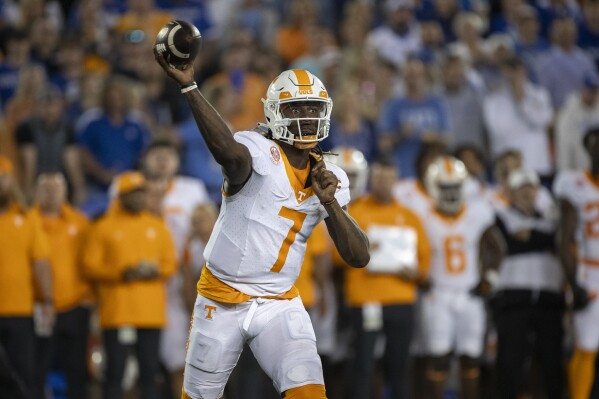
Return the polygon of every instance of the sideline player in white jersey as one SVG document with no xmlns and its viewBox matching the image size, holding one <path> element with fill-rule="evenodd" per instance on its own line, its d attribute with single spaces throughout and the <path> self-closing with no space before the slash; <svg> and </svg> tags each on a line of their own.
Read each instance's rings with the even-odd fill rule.
<svg viewBox="0 0 599 399">
<path fill-rule="evenodd" d="M 246 342 L 282 397 L 288 399 L 326 399 L 321 362 L 317 353 L 314 333 L 309 317 L 293 284 L 299 273 L 306 247 L 306 241 L 315 226 L 324 219 L 329 233 L 341 256 L 353 267 L 364 267 L 369 261 L 368 238 L 343 208 L 349 201 L 348 178 L 341 169 L 323 160 L 317 144 L 328 136 L 332 102 L 322 82 L 306 70 L 289 70 L 282 73 L 270 83 L 264 102 L 266 132 L 244 131 L 233 135 L 220 116 L 202 95 L 195 84 L 193 67 L 190 63 L 177 69 L 167 63 L 163 55 L 154 50 L 156 59 L 169 76 L 181 86 L 203 138 L 215 159 L 222 166 L 224 176 L 222 208 L 205 252 L 206 263 L 200 279 L 188 345 L 182 398 L 203 399 L 216 399 L 222 396 L 228 378 Z"/>
<path fill-rule="evenodd" d="M 432 251 L 432 261 L 429 275 L 430 288 L 422 300 L 423 333 L 429 358 L 427 374 L 434 399 L 442 399 L 452 354 L 458 355 L 460 359 L 462 398 L 479 398 L 479 359 L 483 350 L 486 317 L 483 300 L 477 292 L 482 280 L 479 268 L 479 258 L 484 250 L 486 255 L 480 258 L 491 263 L 495 253 L 500 254 L 500 247 L 494 235 L 492 226 L 495 220 L 493 211 L 487 200 L 465 202 L 465 182 L 468 176 L 463 162 L 449 156 L 438 157 L 428 168 L 425 179 L 427 189 L 433 201 L 433 205 L 428 213 L 422 220 L 427 231 Z M 485 265 L 495 270 L 497 265 Z"/>
<path fill-rule="evenodd" d="M 161 334 L 160 351 L 161 361 L 169 373 L 170 381 L 173 392 L 179 392 L 183 382 L 182 378 L 186 355 L 185 348 L 188 336 L 189 322 L 189 313 L 184 302 L 184 282 L 182 264 L 184 247 L 191 230 L 191 222 L 193 211 L 198 205 L 210 203 L 207 191 L 202 181 L 189 177 L 177 175 L 180 162 L 178 149 L 173 142 L 165 140 L 159 140 L 150 144 L 145 153 L 142 164 L 144 174 L 149 182 L 157 180 L 162 181 L 166 188 L 161 206 L 162 214 L 168 226 L 173 238 L 180 267 L 177 272 L 167 282 L 167 323 Z"/>
<path fill-rule="evenodd" d="M 591 169 L 586 171 L 567 171 L 559 173 L 554 184 L 554 193 L 560 201 L 561 215 L 559 252 L 572 290 L 574 301 L 575 352 L 569 364 L 570 394 L 571 399 L 588 399 L 594 379 L 595 358 L 599 349 L 599 301 L 595 298 L 599 290 L 599 128 L 590 129 L 585 135 L 583 143 L 591 159 Z"/>
</svg>

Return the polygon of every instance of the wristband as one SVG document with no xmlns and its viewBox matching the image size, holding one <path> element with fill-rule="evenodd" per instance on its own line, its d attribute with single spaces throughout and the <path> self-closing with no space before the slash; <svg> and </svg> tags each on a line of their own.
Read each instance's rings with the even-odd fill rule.
<svg viewBox="0 0 599 399">
<path fill-rule="evenodd" d="M 193 81 L 188 84 L 182 85 L 180 85 L 181 93 L 185 93 L 197 88 L 197 83 L 194 81 Z"/>
<path fill-rule="evenodd" d="M 327 202 L 321 202 L 321 204 L 325 206 L 332 205 L 336 200 L 336 199 L 334 196 L 333 199 Z"/>
</svg>

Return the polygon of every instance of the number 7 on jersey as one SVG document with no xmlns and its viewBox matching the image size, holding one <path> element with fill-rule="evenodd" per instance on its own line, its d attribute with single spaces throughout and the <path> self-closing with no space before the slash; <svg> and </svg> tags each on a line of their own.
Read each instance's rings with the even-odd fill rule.
<svg viewBox="0 0 599 399">
<path fill-rule="evenodd" d="M 282 244 L 275 262 L 270 271 L 277 273 L 281 271 L 286 261 L 290 247 L 295 240 L 297 234 L 301 229 L 307 214 L 291 209 L 284 207 L 282 207 L 278 215 L 293 222 L 293 224 L 289 230 L 287 235 Z"/>
</svg>

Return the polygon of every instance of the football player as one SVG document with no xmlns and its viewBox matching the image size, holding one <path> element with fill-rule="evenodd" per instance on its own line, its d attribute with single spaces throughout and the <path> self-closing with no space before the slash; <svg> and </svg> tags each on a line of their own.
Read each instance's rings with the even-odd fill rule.
<svg viewBox="0 0 599 399">
<path fill-rule="evenodd" d="M 591 169 L 586 171 L 568 171 L 558 174 L 554 186 L 555 195 L 560 201 L 561 214 L 560 233 L 560 255 L 573 293 L 574 307 L 575 351 L 569 365 L 570 395 L 572 399 L 588 399 L 593 383 L 595 358 L 599 349 L 599 301 L 591 300 L 599 290 L 599 128 L 588 129 L 584 137 L 584 146 L 591 159 Z"/>
<path fill-rule="evenodd" d="M 462 398 L 479 398 L 479 360 L 483 349 L 486 317 L 483 300 L 478 294 L 482 279 L 479 270 L 479 255 L 485 252 L 484 260 L 491 262 L 500 256 L 488 256 L 494 253 L 500 254 L 501 248 L 492 229 L 495 218 L 490 204 L 485 200 L 465 202 L 465 184 L 468 174 L 462 162 L 450 156 L 438 157 L 428 168 L 425 177 L 426 186 L 433 202 L 427 216 L 422 218 L 427 231 L 432 251 L 432 258 L 429 276 L 430 288 L 422 300 L 422 314 L 425 345 L 430 359 L 427 375 L 431 385 L 433 398 L 443 398 L 444 387 L 450 366 L 452 353 L 459 356 Z M 484 266 L 494 270 L 498 265 L 492 264 Z"/>
<path fill-rule="evenodd" d="M 215 159 L 222 167 L 224 176 L 222 208 L 215 227 L 205 251 L 206 263 L 198 284 L 198 291 L 188 345 L 182 398 L 203 399 L 219 399 L 222 395 L 228 378 L 246 342 L 282 397 L 288 399 L 319 399 L 326 398 L 320 358 L 317 353 L 314 333 L 309 317 L 293 284 L 299 273 L 305 251 L 307 239 L 316 225 L 324 219 L 330 236 L 344 260 L 353 267 L 364 267 L 369 261 L 368 238 L 343 208 L 350 200 L 347 175 L 339 168 L 324 161 L 317 145 L 328 136 L 332 102 L 325 87 L 319 79 L 305 70 L 286 70 L 272 81 L 263 100 L 266 120 L 263 131 L 244 131 L 233 134 L 216 111 L 197 89 L 192 64 L 187 64 L 177 68 L 168 64 L 163 55 L 154 50 L 156 59 L 168 75 L 178 83 L 187 100 L 203 138 Z"/>
</svg>

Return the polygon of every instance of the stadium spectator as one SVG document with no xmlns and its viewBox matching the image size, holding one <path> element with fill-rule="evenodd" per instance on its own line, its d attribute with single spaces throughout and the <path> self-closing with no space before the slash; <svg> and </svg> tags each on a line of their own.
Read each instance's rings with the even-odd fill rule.
<svg viewBox="0 0 599 399">
<path fill-rule="evenodd" d="M 33 386 L 33 373 L 36 365 L 34 350 L 35 345 L 34 324 L 37 331 L 51 329 L 54 322 L 54 304 L 52 274 L 49 263 L 50 249 L 39 219 L 35 214 L 27 213 L 18 202 L 15 195 L 17 189 L 15 185 L 14 169 L 12 163 L 5 157 L 0 157 L 0 238 L 0 301 L 0 344 L 4 349 L 13 375 L 19 380 L 18 384 L 29 389 Z M 10 386 L 0 386 L 0 392 L 11 392 L 14 388 Z M 34 321 L 34 301 L 39 309 Z M 33 392 L 29 392 L 26 399 L 34 399 Z"/>
<path fill-rule="evenodd" d="M 515 54 L 521 58 L 526 65 L 532 80 L 538 82 L 537 72 L 536 68 L 540 59 L 545 55 L 549 48 L 549 43 L 540 35 L 540 25 L 538 17 L 538 11 L 533 7 L 529 5 L 520 5 L 516 11 L 516 30 L 514 34 Z"/>
<path fill-rule="evenodd" d="M 484 58 L 484 62 L 473 65 L 484 83 L 484 87 L 490 92 L 500 89 L 501 85 L 504 84 L 504 76 L 502 72 L 503 66 L 508 60 L 514 57 L 515 51 L 512 37 L 506 34 L 493 34 L 486 39 L 485 44 L 486 57 Z"/>
<path fill-rule="evenodd" d="M 30 44 L 28 36 L 26 32 L 21 30 L 10 29 L 4 34 L 3 43 L 3 57 L 0 63 L 0 105 L 5 109 L 8 101 L 14 94 L 17 88 L 19 81 L 19 76 L 22 68 L 30 63 Z"/>
<path fill-rule="evenodd" d="M 509 34 L 514 31 L 517 17 L 517 9 L 523 4 L 523 0 L 501 0 L 495 9 L 490 9 L 491 13 L 489 23 L 489 33 L 494 34 L 498 33 Z"/>
<path fill-rule="evenodd" d="M 509 206 L 498 210 L 496 221 L 497 231 L 504 243 L 504 252 L 491 302 L 498 337 L 497 360 L 497 387 L 502 398 L 518 398 L 530 377 L 527 370 L 533 356 L 538 358 L 543 378 L 544 391 L 548 398 L 562 399 L 565 386 L 563 361 L 564 353 L 562 344 L 564 335 L 563 320 L 565 301 L 563 290 L 564 277 L 559 260 L 555 254 L 555 238 L 557 227 L 556 213 L 538 209 L 536 205 L 540 181 L 536 173 L 530 170 L 513 170 L 508 177 L 509 194 Z"/>
<path fill-rule="evenodd" d="M 469 199 L 480 199 L 482 198 L 489 199 L 492 195 L 488 182 L 486 172 L 486 162 L 484 154 L 480 148 L 472 145 L 465 144 L 459 147 L 455 151 L 455 157 L 463 162 L 468 172 L 468 177 L 464 186 L 466 198 Z"/>
<path fill-rule="evenodd" d="M 595 76 L 588 76 L 585 80 L 582 88 L 570 96 L 566 102 L 558 115 L 556 125 L 556 153 L 557 167 L 559 171 L 588 169 L 590 165 L 590 161 L 582 144 L 582 138 L 587 129 L 594 126 L 599 126 L 599 77 Z"/>
<path fill-rule="evenodd" d="M 385 0 L 383 5 L 385 20 L 385 24 L 376 28 L 370 32 L 367 38 L 366 46 L 376 52 L 381 59 L 393 63 L 397 69 L 401 70 L 410 55 L 417 52 L 420 48 L 421 44 L 421 38 L 420 29 L 414 15 L 414 3 L 410 0 Z"/>
<path fill-rule="evenodd" d="M 578 45 L 590 55 L 594 60 L 596 68 L 599 68 L 599 1 L 594 0 L 590 1 L 587 1 L 582 4 L 583 15 L 583 19 L 578 27 Z"/>
<path fill-rule="evenodd" d="M 556 178 L 553 191 L 560 202 L 559 254 L 573 295 L 574 321 L 574 352 L 570 361 L 568 370 L 570 398 L 575 399 L 589 398 L 595 376 L 595 360 L 599 347 L 599 300 L 597 296 L 599 289 L 599 277 L 597 267 L 599 263 L 599 247 L 598 238 L 599 224 L 597 217 L 599 194 L 599 128 L 591 128 L 584 134 L 583 143 L 591 162 L 590 168 L 586 170 L 560 172 Z"/>
<path fill-rule="evenodd" d="M 103 389 L 103 399 L 123 399 L 122 379 L 128 354 L 134 349 L 139 365 L 139 386 L 141 398 L 159 399 L 157 380 L 159 369 L 159 351 L 160 333 L 166 322 L 166 279 L 176 271 L 175 250 L 171 236 L 164 222 L 160 219 L 146 211 L 145 179 L 139 172 L 126 172 L 118 176 L 116 184 L 117 197 L 106 215 L 92 226 L 84 252 L 83 262 L 86 276 L 97 284 L 100 321 L 104 346 L 107 358 Z"/>
<path fill-rule="evenodd" d="M 503 72 L 505 76 L 505 83 L 501 89 L 486 96 L 484 100 L 483 109 L 486 127 L 489 133 L 490 152 L 494 157 L 509 149 L 518 149 L 522 154 L 525 168 L 534 170 L 545 177 L 551 173 L 552 167 L 549 152 L 549 144 L 547 130 L 553 118 L 553 112 L 547 91 L 543 88 L 532 84 L 527 77 L 526 67 L 520 59 L 512 58 L 503 65 Z"/>
<path fill-rule="evenodd" d="M 149 140 L 150 136 L 146 126 L 140 122 L 136 114 L 131 111 L 132 93 L 128 81 L 118 77 L 112 77 L 104 86 L 101 108 L 97 109 L 92 109 L 83 114 L 77 123 L 77 142 L 81 150 L 81 160 L 85 171 L 88 177 L 88 191 L 90 195 L 104 194 L 113 178 L 119 173 L 134 168 L 138 159 Z"/>
<path fill-rule="evenodd" d="M 46 74 L 44 68 L 38 64 L 31 64 L 20 69 L 17 89 L 12 97 L 8 100 L 4 113 L 6 126 L 12 143 L 11 147 L 14 148 L 15 142 L 15 131 L 18 125 L 33 114 L 37 106 L 39 96 L 46 84 L 47 80 Z M 20 178 L 20 167 L 17 174 Z M 18 163 L 14 165 L 20 166 Z"/>
<path fill-rule="evenodd" d="M 344 82 L 337 93 L 339 100 L 336 101 L 331 122 L 330 138 L 324 143 L 323 148 L 330 149 L 337 147 L 350 147 L 362 152 L 368 161 L 373 159 L 377 151 L 376 142 L 376 132 L 374 124 L 365 117 L 362 111 L 362 99 L 360 95 L 359 81 L 353 80 Z"/>
<path fill-rule="evenodd" d="M 427 79 L 424 64 L 419 59 L 411 58 L 406 63 L 403 74 L 405 82 L 405 96 L 388 100 L 384 105 L 380 115 L 378 145 L 380 153 L 392 155 L 401 177 L 413 177 L 417 174 L 414 166 L 416 155 L 423 143 L 437 141 L 446 142 L 450 130 L 446 105 L 440 97 L 428 94 Z"/>
<path fill-rule="evenodd" d="M 148 37 L 155 38 L 162 27 L 174 18 L 172 14 L 163 10 L 156 8 L 154 0 L 127 0 L 127 11 L 118 18 L 115 27 L 116 32 L 122 34 L 126 32 L 139 29 L 143 31 Z"/>
<path fill-rule="evenodd" d="M 158 180 L 164 182 L 166 189 L 162 203 L 162 210 L 161 214 L 167 224 L 175 245 L 177 257 L 182 262 L 184 258 L 184 248 L 191 231 L 192 225 L 190 221 L 197 207 L 201 204 L 206 204 L 210 202 L 205 186 L 201 181 L 190 177 L 178 176 L 177 172 L 179 168 L 179 156 L 177 147 L 169 141 L 157 141 L 149 145 L 144 156 L 143 163 L 143 170 L 147 180 Z M 162 362 L 169 372 L 169 379 L 175 396 L 180 394 L 183 382 L 183 371 L 185 364 L 185 349 L 188 336 L 189 320 L 189 311 L 186 306 L 184 294 L 184 274 L 181 265 L 167 283 L 167 323 L 161 334 L 160 354 Z"/>
<path fill-rule="evenodd" d="M 308 48 L 308 41 L 306 29 L 318 24 L 317 6 L 314 0 L 291 0 L 289 8 L 287 21 L 280 26 L 276 38 L 276 48 L 286 65 L 291 63 L 305 53 Z"/>
<path fill-rule="evenodd" d="M 72 198 L 76 204 L 82 203 L 85 195 L 85 182 L 79 158 L 79 154 L 75 144 L 74 132 L 71 123 L 66 119 L 64 95 L 54 86 L 48 85 L 42 92 L 38 98 L 36 111 L 33 116 L 29 118 L 16 128 L 16 140 L 18 144 L 23 170 L 23 185 L 26 197 L 31 201 L 33 194 L 36 177 L 42 173 L 62 173 L 66 175 L 72 191 Z"/>
<path fill-rule="evenodd" d="M 546 55 L 539 60 L 536 73 L 539 83 L 549 91 L 553 108 L 560 109 L 570 94 L 581 88 L 586 77 L 596 73 L 594 63 L 587 53 L 577 46 L 577 29 L 575 21 L 570 18 L 561 18 L 554 20 L 551 26 L 551 46 Z"/>
<path fill-rule="evenodd" d="M 440 66 L 446 52 L 445 45 L 445 41 L 440 24 L 434 20 L 424 21 L 420 22 L 421 42 L 422 42 L 420 48 L 416 54 L 417 58 L 421 59 L 425 63 L 429 75 L 433 81 L 437 81 L 440 74 Z"/>
<path fill-rule="evenodd" d="M 448 55 L 442 65 L 443 75 L 443 84 L 440 95 L 446 105 L 451 127 L 450 139 L 448 141 L 451 146 L 455 147 L 467 144 L 476 146 L 481 149 L 487 149 L 487 142 L 483 116 L 482 103 L 483 93 L 475 87 L 467 77 L 466 66 L 462 57 L 455 55 Z"/>
<path fill-rule="evenodd" d="M 477 14 L 473 12 L 467 12 L 463 11 L 457 15 L 453 23 L 453 30 L 456 37 L 456 42 L 451 44 L 449 48 L 465 58 L 464 61 L 473 65 L 478 65 L 485 62 L 487 55 L 485 49 L 485 43 L 482 36 L 485 30 L 485 21 Z"/>
<path fill-rule="evenodd" d="M 360 198 L 353 203 L 350 211 L 361 228 L 368 231 L 371 247 L 371 260 L 365 269 L 346 269 L 345 300 L 351 308 L 352 324 L 355 340 L 355 352 L 351 367 L 350 397 L 358 399 L 373 397 L 372 392 L 374 383 L 375 359 L 375 345 L 381 332 L 385 338 L 385 350 L 383 358 L 385 381 L 390 386 L 390 399 L 407 398 L 409 385 L 407 377 L 409 350 L 414 324 L 414 308 L 418 283 L 426 281 L 430 259 L 430 250 L 426 233 L 419 218 L 414 213 L 398 203 L 393 197 L 392 191 L 397 178 L 397 170 L 391 160 L 381 159 L 374 162 L 370 171 L 370 194 Z"/>
<path fill-rule="evenodd" d="M 261 76 L 253 72 L 249 69 L 252 55 L 252 49 L 245 45 L 239 44 L 232 45 L 226 49 L 222 57 L 222 71 L 205 81 L 202 87 L 203 91 L 210 91 L 215 86 L 229 85 L 234 89 L 235 93 L 240 99 L 240 106 L 235 114 L 231 115 L 229 121 L 236 131 L 241 131 L 253 129 L 263 118 L 263 107 L 259 100 L 268 87 L 268 81 Z"/>
<path fill-rule="evenodd" d="M 36 205 L 32 211 L 42 222 L 42 226 L 50 245 L 50 261 L 52 269 L 54 297 L 54 303 L 56 310 L 56 323 L 48 335 L 38 335 L 35 346 L 36 365 L 34 369 L 35 381 L 33 388 L 35 398 L 45 398 L 47 376 L 50 368 L 62 371 L 66 378 L 67 385 L 66 394 L 69 399 L 85 399 L 87 395 L 87 353 L 90 318 L 90 306 L 93 296 L 91 284 L 84 279 L 81 261 L 82 252 L 89 225 L 87 218 L 67 203 L 67 185 L 64 176 L 59 173 L 43 173 L 37 178 L 36 197 Z"/>
</svg>

